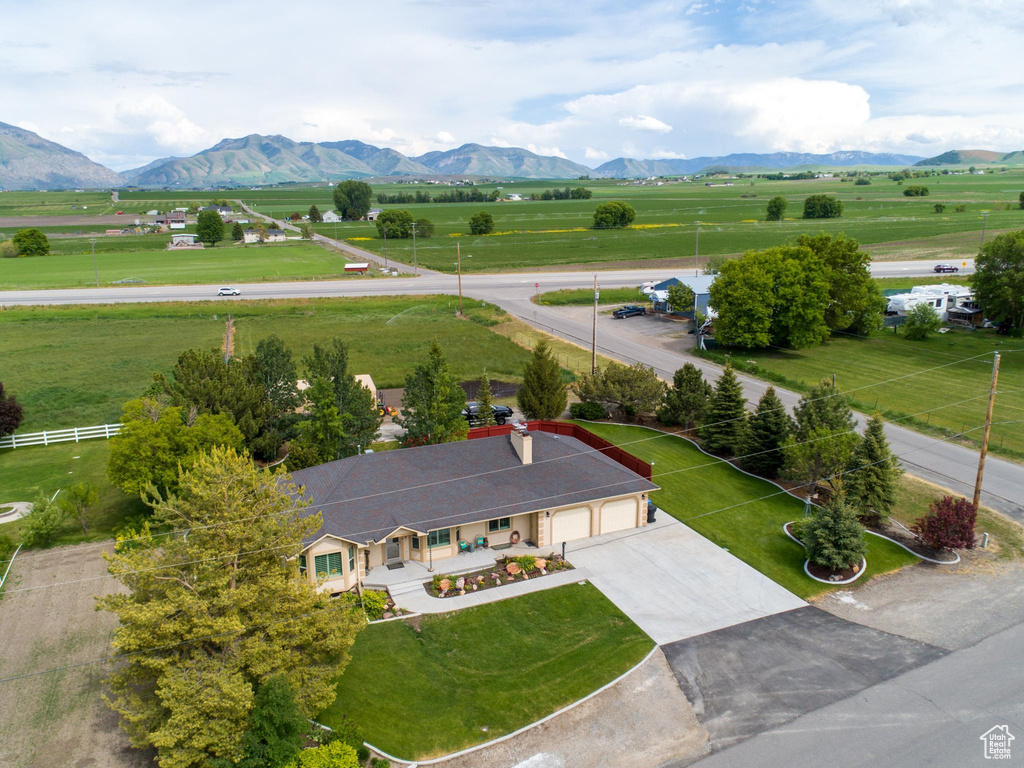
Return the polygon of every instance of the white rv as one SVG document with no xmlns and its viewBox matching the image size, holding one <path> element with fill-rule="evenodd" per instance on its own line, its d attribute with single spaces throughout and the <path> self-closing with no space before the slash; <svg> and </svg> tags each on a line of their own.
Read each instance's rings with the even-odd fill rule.
<svg viewBox="0 0 1024 768">
<path fill-rule="evenodd" d="M 909 293 L 897 294 L 889 297 L 886 313 L 888 315 L 905 316 L 910 309 L 919 304 L 924 304 L 932 308 L 944 322 L 947 318 L 947 310 L 970 303 L 973 297 L 973 293 L 970 287 L 950 284 L 935 285 L 914 286 Z"/>
</svg>

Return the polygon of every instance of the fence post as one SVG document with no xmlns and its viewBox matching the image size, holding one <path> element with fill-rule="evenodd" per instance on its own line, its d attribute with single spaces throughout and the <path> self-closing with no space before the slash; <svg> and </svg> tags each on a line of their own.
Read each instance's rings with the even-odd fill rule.
<svg viewBox="0 0 1024 768">
<path fill-rule="evenodd" d="M 43 436 L 44 446 L 48 445 L 48 441 L 47 432 L 43 430 Z"/>
<path fill-rule="evenodd" d="M 75 436 L 75 442 L 78 443 L 79 441 L 79 432 L 77 427 L 74 428 Z"/>
<path fill-rule="evenodd" d="M 105 424 L 104 426 L 105 434 L 106 439 L 109 439 L 110 435 L 109 424 Z"/>
</svg>

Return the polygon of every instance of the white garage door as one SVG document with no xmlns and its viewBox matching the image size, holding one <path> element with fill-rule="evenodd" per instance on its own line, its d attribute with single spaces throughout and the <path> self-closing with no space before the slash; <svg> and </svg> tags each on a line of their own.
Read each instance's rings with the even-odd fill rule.
<svg viewBox="0 0 1024 768">
<path fill-rule="evenodd" d="M 601 512 L 601 533 L 608 533 L 636 527 L 637 511 L 637 504 L 635 499 L 625 499 L 604 503 Z"/>
<path fill-rule="evenodd" d="M 589 507 L 579 507 L 558 512 L 552 518 L 552 543 L 556 544 L 567 541 L 583 538 L 590 536 L 591 513 Z"/>
</svg>

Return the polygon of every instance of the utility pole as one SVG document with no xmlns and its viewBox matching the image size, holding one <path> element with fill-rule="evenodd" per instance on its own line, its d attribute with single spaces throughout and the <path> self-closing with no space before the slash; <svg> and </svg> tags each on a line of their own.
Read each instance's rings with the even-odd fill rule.
<svg viewBox="0 0 1024 768">
<path fill-rule="evenodd" d="M 384 251 L 385 265 L 386 269 L 389 268 L 388 258 L 387 253 L 387 227 L 386 225 L 382 228 L 384 240 Z"/>
<path fill-rule="evenodd" d="M 94 264 L 94 279 L 97 287 L 99 287 L 98 270 L 95 251 L 95 247 L 96 239 L 91 237 L 89 241 L 92 248 L 92 256 Z"/>
<path fill-rule="evenodd" d="M 461 266 L 461 262 L 460 243 L 457 242 L 457 264 L 458 286 L 459 295 L 458 304 L 458 315 L 462 316 L 463 313 L 462 302 Z"/>
<path fill-rule="evenodd" d="M 596 373 L 596 360 L 597 356 L 596 349 L 596 329 L 599 294 L 597 276 L 595 273 L 594 280 L 593 313 L 592 348 L 592 367 L 591 371 L 592 375 Z"/>
<path fill-rule="evenodd" d="M 414 275 L 418 275 L 418 268 L 416 252 L 416 222 L 414 221 L 411 225 L 413 241 L 414 268 Z"/>
<path fill-rule="evenodd" d="M 976 510 L 979 505 L 986 457 L 988 448 L 994 405 L 1000 360 L 1000 353 L 996 351 L 994 355 L 993 368 L 985 424 L 973 497 L 973 504 Z"/>
<path fill-rule="evenodd" d="M 985 238 L 985 231 L 987 220 L 988 212 L 983 212 L 982 214 L 983 222 L 983 226 L 981 236 L 981 241 L 980 245 L 983 246 Z"/>
<path fill-rule="evenodd" d="M 699 243 L 700 221 L 696 221 L 696 228 L 695 251 L 695 276 L 699 275 Z"/>
</svg>

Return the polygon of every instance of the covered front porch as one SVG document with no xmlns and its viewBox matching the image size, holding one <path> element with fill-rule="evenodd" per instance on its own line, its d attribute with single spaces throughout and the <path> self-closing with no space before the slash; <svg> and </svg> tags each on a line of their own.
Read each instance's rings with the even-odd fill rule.
<svg viewBox="0 0 1024 768">
<path fill-rule="evenodd" d="M 370 569 L 363 580 L 363 587 L 374 589 L 385 588 L 395 585 L 414 581 L 421 582 L 429 580 L 435 574 L 458 574 L 486 568 L 502 557 L 538 553 L 538 548 L 525 542 L 496 549 L 492 547 L 486 548 L 478 548 L 474 551 L 430 559 L 429 553 L 425 553 L 426 559 L 422 561 L 409 559 L 391 563 L 391 567 L 385 564 L 375 566 Z"/>
</svg>

